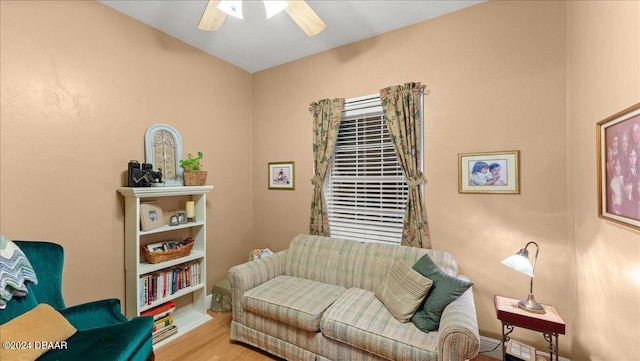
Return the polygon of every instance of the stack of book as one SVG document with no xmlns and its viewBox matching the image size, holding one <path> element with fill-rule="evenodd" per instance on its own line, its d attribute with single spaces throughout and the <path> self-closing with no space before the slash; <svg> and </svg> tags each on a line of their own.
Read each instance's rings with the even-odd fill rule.
<svg viewBox="0 0 640 361">
<path fill-rule="evenodd" d="M 173 322 L 173 313 L 175 310 L 175 304 L 170 301 L 163 304 L 145 311 L 141 312 L 141 316 L 152 316 L 154 321 L 154 326 L 152 334 L 152 343 L 154 344 L 178 332 L 177 326 Z"/>
<path fill-rule="evenodd" d="M 184 288 L 197 285 L 201 283 L 201 265 L 199 261 L 194 261 L 186 263 L 170 268 L 163 269 L 149 274 L 142 275 L 139 279 L 140 283 L 139 306 L 142 307 L 150 305 L 155 301 L 160 300 L 169 296 Z"/>
</svg>

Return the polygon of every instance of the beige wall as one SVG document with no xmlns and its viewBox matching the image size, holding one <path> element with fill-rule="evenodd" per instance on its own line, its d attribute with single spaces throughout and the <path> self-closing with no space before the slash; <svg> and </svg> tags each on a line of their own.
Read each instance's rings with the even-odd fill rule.
<svg viewBox="0 0 640 361">
<path fill-rule="evenodd" d="M 639 2 L 510 2 L 483 3 L 439 18 L 254 74 L 254 139 L 253 143 L 255 232 L 268 247 L 285 249 L 292 235 L 307 231 L 311 190 L 311 118 L 307 110 L 309 102 L 328 97 L 352 97 L 375 93 L 379 88 L 408 81 L 422 81 L 432 92 L 426 98 L 426 198 L 434 248 L 452 252 L 459 261 L 462 272 L 472 277 L 481 335 L 499 338 L 500 324 L 495 318 L 492 300 L 494 294 L 524 297 L 529 280 L 499 263 L 531 239 L 542 245 L 536 273 L 535 293 L 539 301 L 555 305 L 567 324 L 567 334 L 560 337 L 561 355 L 577 360 L 632 360 L 640 353 L 636 342 L 640 337 L 640 286 L 638 265 L 640 241 L 638 233 L 596 218 L 595 123 L 640 100 Z M 457 193 L 457 153 L 466 152 L 519 149 L 521 153 L 521 195 L 462 195 Z M 295 160 L 297 177 L 296 192 L 267 191 L 263 175 L 268 161 Z M 546 345 L 538 333 L 517 329 L 512 336 L 545 349 Z M 412 52 L 403 50 L 414 45 Z"/>
<path fill-rule="evenodd" d="M 204 151 L 204 164 L 209 173 L 208 183 L 216 186 L 208 198 L 208 291 L 215 280 L 225 277 L 229 267 L 246 259 L 251 244 L 251 138 L 245 135 L 251 132 L 251 74 L 174 39 L 97 2 L 81 1 L 2 1 L 0 37 L 1 110 L 0 227 L 1 233 L 15 239 L 46 239 L 61 243 L 66 251 L 64 294 L 69 304 L 109 297 L 124 298 L 124 202 L 116 188 L 126 185 L 127 162 L 133 159 L 144 161 L 144 132 L 154 123 L 171 124 L 182 136 L 184 153 Z"/>
<path fill-rule="evenodd" d="M 569 311 L 577 321 L 573 324 L 575 340 L 573 358 L 577 360 L 638 360 L 640 355 L 640 233 L 597 218 L 595 125 L 598 122 L 640 101 L 640 2 L 634 1 L 619 2 L 568 2 L 568 130 L 568 159 L 569 209 L 572 216 L 569 223 L 574 277 L 571 281 L 575 294 L 575 301 Z"/>
<path fill-rule="evenodd" d="M 307 231 L 311 193 L 312 161 L 310 102 L 329 97 L 352 97 L 376 93 L 383 87 L 408 81 L 422 81 L 431 92 L 425 99 L 426 113 L 425 146 L 426 204 L 434 248 L 450 251 L 459 261 L 461 272 L 472 277 L 481 333 L 498 339 L 500 330 L 493 306 L 493 294 L 524 297 L 528 291 L 528 278 L 499 264 L 501 260 L 521 248 L 532 238 L 542 247 L 537 269 L 536 294 L 540 301 L 555 304 L 573 326 L 570 301 L 574 296 L 565 285 L 570 283 L 567 227 L 566 170 L 566 5 L 562 2 L 490 2 L 254 74 L 253 180 L 255 232 L 268 247 L 285 249 L 292 236 Z M 458 152 L 521 150 L 521 195 L 474 195 L 457 193 Z M 297 180 L 295 192 L 268 191 L 264 176 L 268 161 L 295 160 Z M 517 336 L 542 345 L 540 334 L 515 331 Z M 562 339 L 563 353 L 567 353 L 575 329 L 570 326 L 568 337 Z"/>
<path fill-rule="evenodd" d="M 252 247 L 284 249 L 295 234 L 307 232 L 312 174 L 310 102 L 329 97 L 352 97 L 376 93 L 381 87 L 412 81 L 422 81 L 432 93 L 426 97 L 425 167 L 428 180 L 425 190 L 434 248 L 448 250 L 459 260 L 461 272 L 472 277 L 481 335 L 498 338 L 500 329 L 492 303 L 493 295 L 525 296 L 529 280 L 499 263 L 531 239 L 542 245 L 536 275 L 535 294 L 539 301 L 554 304 L 567 322 L 567 335 L 560 337 L 561 355 L 576 360 L 629 360 L 637 358 L 640 335 L 639 234 L 596 218 L 595 123 L 640 100 L 640 2 L 490 2 L 251 75 L 94 2 L 1 2 L 0 41 L 0 141 L 0 232 L 14 238 L 55 240 L 66 246 L 65 295 L 70 304 L 106 297 L 124 297 L 122 200 L 117 194 L 129 159 L 144 159 L 143 136 L 147 126 L 160 122 L 171 124 L 182 134 L 185 152 L 202 150 L 214 189 L 209 199 L 209 284 L 224 276 L 230 266 L 244 261 Z M 515 149 L 521 150 L 521 195 L 462 195 L 457 193 L 457 153 Z M 297 167 L 295 191 L 267 191 L 267 162 L 294 161 Z M 545 347 L 539 333 L 517 330 L 513 337 Z"/>
</svg>

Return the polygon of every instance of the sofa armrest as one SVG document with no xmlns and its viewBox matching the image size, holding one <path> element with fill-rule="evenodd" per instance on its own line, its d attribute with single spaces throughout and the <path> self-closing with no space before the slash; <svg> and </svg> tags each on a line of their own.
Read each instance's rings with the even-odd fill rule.
<svg viewBox="0 0 640 361">
<path fill-rule="evenodd" d="M 228 278 L 231 288 L 233 320 L 244 323 L 241 301 L 243 294 L 247 291 L 284 273 L 284 269 L 287 250 L 286 250 L 272 254 L 273 255 L 244 263 L 233 267 L 228 272 Z"/>
<path fill-rule="evenodd" d="M 480 341 L 476 311 L 473 295 L 472 286 L 457 299 L 448 305 L 443 312 L 440 322 L 438 333 L 438 359 L 444 361 L 461 361 L 471 359 L 477 355 L 480 347 Z M 464 276 L 457 276 L 467 280 L 469 279 Z"/>
<path fill-rule="evenodd" d="M 60 310 L 60 312 L 76 329 L 81 330 L 102 327 L 124 323 L 129 320 L 121 313 L 121 307 L 119 299 L 106 299 L 77 305 Z"/>
</svg>

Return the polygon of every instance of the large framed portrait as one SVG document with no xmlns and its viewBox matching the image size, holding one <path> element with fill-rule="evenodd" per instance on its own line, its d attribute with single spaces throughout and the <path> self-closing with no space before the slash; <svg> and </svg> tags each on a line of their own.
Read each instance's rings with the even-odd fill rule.
<svg viewBox="0 0 640 361">
<path fill-rule="evenodd" d="M 495 193 L 516 194 L 520 194 L 519 165 L 519 150 L 513 151 L 484 152 L 478 153 L 463 153 L 459 154 L 459 193 Z"/>
<path fill-rule="evenodd" d="M 268 189 L 287 190 L 295 190 L 294 162 L 288 161 L 290 162 L 272 162 L 268 163 Z"/>
<path fill-rule="evenodd" d="M 640 165 L 638 158 L 640 151 L 640 102 L 611 116 L 597 123 L 596 130 L 598 154 L 597 158 L 598 166 L 598 208 L 599 216 L 636 229 L 640 230 Z"/>
</svg>

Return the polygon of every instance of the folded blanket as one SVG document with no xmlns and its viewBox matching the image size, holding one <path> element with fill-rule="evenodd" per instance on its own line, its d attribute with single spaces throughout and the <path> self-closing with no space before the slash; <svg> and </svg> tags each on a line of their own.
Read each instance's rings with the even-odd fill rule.
<svg viewBox="0 0 640 361">
<path fill-rule="evenodd" d="M 30 262 L 20 248 L 13 242 L 4 236 L 0 235 L 0 309 L 5 309 L 8 301 L 14 296 L 25 296 L 28 292 L 27 281 L 37 285 L 37 277 Z"/>
</svg>

